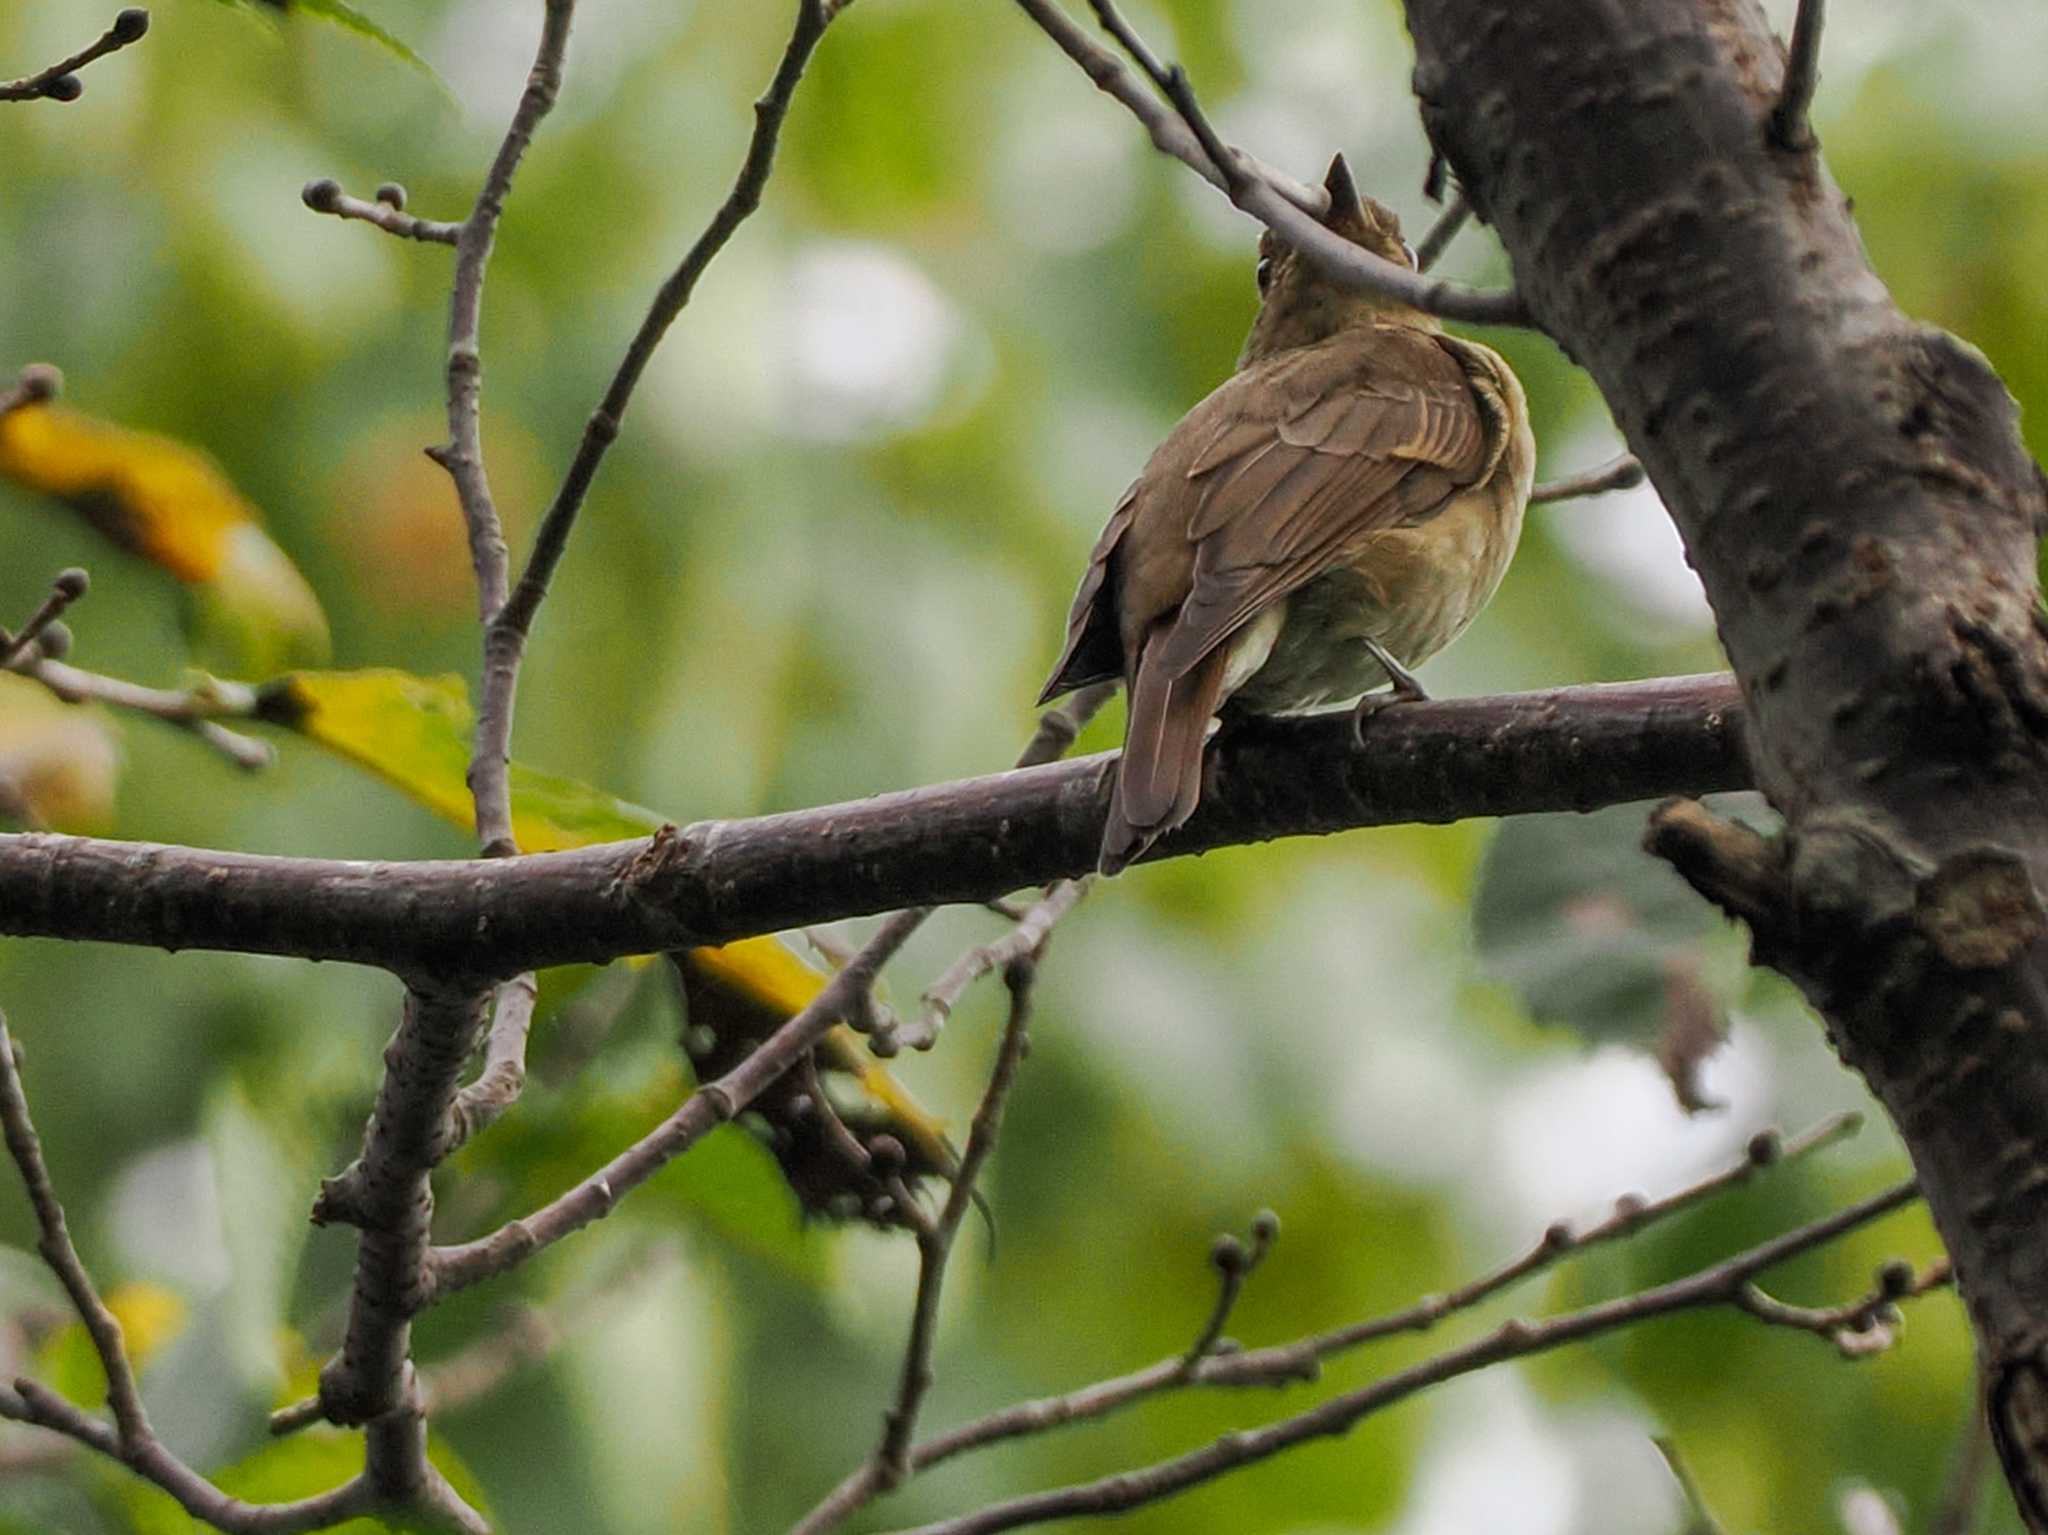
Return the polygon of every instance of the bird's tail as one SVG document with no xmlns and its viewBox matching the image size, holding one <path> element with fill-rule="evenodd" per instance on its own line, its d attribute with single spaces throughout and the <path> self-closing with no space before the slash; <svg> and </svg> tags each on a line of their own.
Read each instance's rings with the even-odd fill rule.
<svg viewBox="0 0 2048 1535">
<path fill-rule="evenodd" d="M 1190 816 L 1199 801 L 1203 752 L 1209 723 L 1220 703 L 1227 660 L 1226 647 L 1219 647 L 1184 675 L 1169 678 L 1159 666 L 1154 643 L 1146 643 L 1129 690 L 1129 714 L 1125 745 L 1117 770 L 1098 865 L 1104 875 L 1113 875 Z"/>
</svg>

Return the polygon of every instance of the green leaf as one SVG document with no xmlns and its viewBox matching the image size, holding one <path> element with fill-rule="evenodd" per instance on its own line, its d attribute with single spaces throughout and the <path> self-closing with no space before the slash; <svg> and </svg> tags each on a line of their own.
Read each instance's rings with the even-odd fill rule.
<svg viewBox="0 0 2048 1535">
<path fill-rule="evenodd" d="M 554 1197 L 641 1136 L 674 1108 L 688 1090 L 678 1050 L 632 1084 L 587 1070 L 553 1099 L 530 1093 L 522 1105 L 518 1136 L 487 1136 L 464 1147 L 457 1160 L 467 1175 L 482 1175 L 504 1186 L 503 1214 L 516 1214 Z M 645 1217 L 663 1211 L 718 1234 L 722 1240 L 804 1282 L 819 1283 L 826 1277 L 827 1246 L 807 1232 L 800 1209 L 771 1152 L 744 1128 L 729 1125 L 711 1133 L 637 1192 L 632 1208 Z"/>
<path fill-rule="evenodd" d="M 1690 1077 L 1720 1038 L 1720 1019 L 1745 974 L 1741 946 L 1732 927 L 1641 845 L 1649 807 L 1637 803 L 1586 814 L 1532 815 L 1504 821 L 1485 855 L 1473 908 L 1474 940 L 1484 971 L 1519 993 L 1532 1018 L 1573 1029 L 1590 1043 L 1619 1042 L 1656 1052 L 1689 1109 L 1702 1106 Z"/>
<path fill-rule="evenodd" d="M 315 1496 L 345 1482 L 362 1470 L 364 1453 L 359 1433 L 321 1426 L 274 1441 L 211 1477 L 229 1495 L 257 1504 L 285 1502 Z M 187 1535 L 199 1527 L 170 1498 L 139 1478 L 125 1476 L 116 1484 L 135 1535 Z M 485 1505 L 475 1478 L 440 1436 L 429 1432 L 428 1458 L 467 1502 L 481 1510 Z M 329 1527 L 340 1535 L 377 1535 L 381 1532 L 429 1528 L 416 1522 L 363 1517 Z"/>
<path fill-rule="evenodd" d="M 446 95 L 452 95 L 447 85 L 424 59 L 409 46 L 344 0 L 217 0 L 236 9 L 252 13 L 275 12 L 295 13 L 313 17 L 364 38 L 419 72 L 434 83 Z"/>
<path fill-rule="evenodd" d="M 310 1228 L 303 1215 L 318 1164 L 303 1133 L 303 1120 L 291 1118 L 300 1106 L 273 1098 L 271 1117 L 263 1116 L 247 1089 L 239 1081 L 218 1088 L 207 1106 L 201 1131 L 211 1154 L 231 1271 L 222 1322 L 237 1378 L 271 1391 L 278 1378 L 277 1319 L 286 1313 L 294 1274 Z"/>
</svg>

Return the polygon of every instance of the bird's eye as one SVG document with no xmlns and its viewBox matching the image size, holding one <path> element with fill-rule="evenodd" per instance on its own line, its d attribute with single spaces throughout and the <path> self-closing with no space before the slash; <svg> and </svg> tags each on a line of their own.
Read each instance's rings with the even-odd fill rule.
<svg viewBox="0 0 2048 1535">
<path fill-rule="evenodd" d="M 1271 257 L 1262 257 L 1258 260 L 1255 270 L 1255 278 L 1258 290 L 1263 294 L 1269 289 L 1273 274 L 1273 262 Z"/>
</svg>

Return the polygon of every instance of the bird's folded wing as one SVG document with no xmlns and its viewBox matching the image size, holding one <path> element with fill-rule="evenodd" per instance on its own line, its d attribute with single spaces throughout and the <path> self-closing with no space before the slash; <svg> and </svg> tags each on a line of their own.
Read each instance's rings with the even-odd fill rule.
<svg viewBox="0 0 2048 1535">
<path fill-rule="evenodd" d="M 1120 675 L 1123 663 L 1113 604 L 1098 607 L 1112 552 L 1129 527 L 1134 517 L 1141 479 L 1126 490 L 1094 548 L 1072 604 L 1063 651 L 1038 701 L 1041 706 L 1063 693 Z"/>
<path fill-rule="evenodd" d="M 1464 487 L 1477 481 L 1497 455 L 1491 426 L 1458 362 L 1427 333 L 1388 327 L 1346 353 L 1322 348 L 1266 375 L 1239 374 L 1233 402 L 1211 397 L 1224 421 L 1191 461 L 1185 476 L 1196 503 L 1187 530 L 1195 549 L 1193 588 L 1168 631 L 1156 640 L 1158 664 L 1167 676 L 1184 675 L 1261 610 L 1340 562 L 1369 534 L 1426 520 Z"/>
</svg>

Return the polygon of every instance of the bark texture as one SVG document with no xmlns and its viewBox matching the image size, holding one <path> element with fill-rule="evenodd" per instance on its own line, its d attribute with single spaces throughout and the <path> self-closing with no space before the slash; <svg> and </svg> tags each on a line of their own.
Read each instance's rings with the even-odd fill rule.
<svg viewBox="0 0 2048 1535">
<path fill-rule="evenodd" d="M 1708 591 L 1748 709 L 1754 774 L 1787 820 L 1769 843 L 1682 806 L 1658 820 L 1652 844 L 1753 930 L 1756 957 L 1796 978 L 1902 1129 L 1974 1318 L 1998 1447 L 2031 1530 L 2048 1533 L 2048 962 L 2040 894 L 2048 869 L 2048 656 L 2034 574 L 2043 482 L 2018 437 L 2014 403 L 1977 350 L 1903 315 L 1867 264 L 1845 200 L 1807 139 L 1786 147 L 1770 130 L 1785 74 L 1785 51 L 1751 0 L 1408 0 L 1425 121 L 1477 207 L 1501 234 L 1531 313 L 1595 378 L 1673 515 Z"/>
<path fill-rule="evenodd" d="M 391 863 L 277 857 L 44 834 L 0 835 L 0 934 L 272 954 L 383 966 L 438 990 L 508 978 L 526 969 L 700 946 L 849 916 L 990 897 L 1094 869 L 1114 758 L 1102 755 L 749 820 L 701 822 L 646 839 L 505 859 Z M 1405 822 L 1593 808 L 1616 802 L 1748 786 L 1735 687 L 1724 674 L 1412 704 L 1381 712 L 1360 749 L 1345 714 L 1247 724 L 1214 743 L 1206 761 L 1202 810 L 1157 850 L 1162 857 L 1278 837 Z"/>
</svg>

